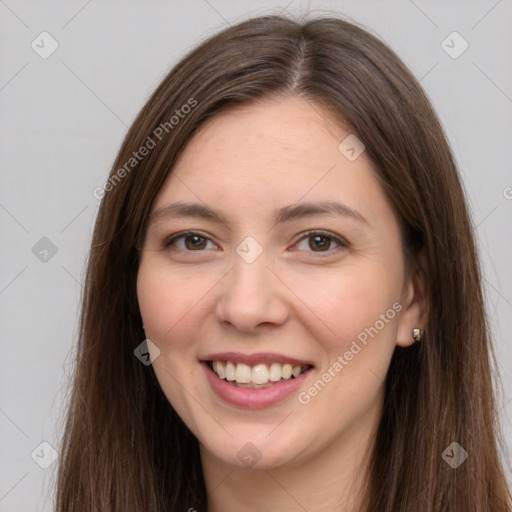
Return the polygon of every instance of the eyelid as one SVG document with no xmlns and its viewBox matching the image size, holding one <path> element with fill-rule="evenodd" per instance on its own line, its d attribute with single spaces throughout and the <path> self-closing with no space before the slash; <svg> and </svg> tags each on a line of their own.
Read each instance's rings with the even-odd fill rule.
<svg viewBox="0 0 512 512">
<path fill-rule="evenodd" d="M 190 236 L 199 236 L 217 245 L 211 238 L 210 236 L 200 231 L 194 230 L 185 230 L 187 231 L 179 232 L 175 233 L 165 239 L 162 245 L 164 249 L 170 247 L 172 243 L 179 239 L 183 237 Z M 188 252 L 203 252 L 201 251 L 185 251 Z"/>
<path fill-rule="evenodd" d="M 331 232 L 318 229 L 312 229 L 300 234 L 298 240 L 292 245 L 296 245 L 304 239 L 314 235 L 319 236 L 324 236 L 330 239 L 338 245 L 338 248 L 348 248 L 350 245 L 345 239 Z M 162 245 L 164 249 L 168 248 L 177 240 L 183 237 L 197 235 L 217 245 L 211 238 L 210 236 L 200 231 L 194 230 L 188 230 L 186 231 L 176 233 L 166 238 Z M 314 254 L 325 255 L 330 255 L 335 251 L 330 249 L 326 251 L 306 251 Z M 190 253 L 195 252 L 199 253 L 204 252 L 204 249 L 199 251 L 184 250 L 184 252 L 188 252 Z"/>
<path fill-rule="evenodd" d="M 330 239 L 337 244 L 338 244 L 339 248 L 347 248 L 351 245 L 343 238 L 331 232 L 323 230 L 317 229 L 313 229 L 308 231 L 307 231 L 300 234 L 300 237 L 294 245 L 298 244 L 300 242 L 304 239 L 314 235 L 319 236 L 324 236 Z M 332 255 L 336 250 L 329 250 L 325 251 L 306 251 L 315 254 L 323 255 Z"/>
</svg>

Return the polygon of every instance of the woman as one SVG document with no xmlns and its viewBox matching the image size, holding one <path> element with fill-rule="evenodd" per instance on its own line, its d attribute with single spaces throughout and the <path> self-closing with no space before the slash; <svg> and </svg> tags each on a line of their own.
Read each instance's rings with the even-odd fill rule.
<svg viewBox="0 0 512 512">
<path fill-rule="evenodd" d="M 84 297 L 76 373 L 61 455 L 57 497 L 57 510 L 165 511 L 278 510 L 509 512 L 512 505 L 499 455 L 499 438 L 489 359 L 490 345 L 475 245 L 459 177 L 443 131 L 421 87 L 396 55 L 375 37 L 344 20 L 325 18 L 299 23 L 283 17 L 269 15 L 240 23 L 209 39 L 179 62 L 154 93 L 130 128 L 105 187 L 92 243 Z"/>
</svg>

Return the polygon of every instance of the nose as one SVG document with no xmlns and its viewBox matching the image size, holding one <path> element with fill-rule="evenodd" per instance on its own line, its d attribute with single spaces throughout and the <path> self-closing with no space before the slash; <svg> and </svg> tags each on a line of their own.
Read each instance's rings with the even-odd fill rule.
<svg viewBox="0 0 512 512">
<path fill-rule="evenodd" d="M 231 326 L 237 330 L 249 333 L 255 332 L 259 326 L 268 325 L 278 326 L 284 323 L 288 317 L 289 311 L 286 300 L 286 288 L 283 283 L 269 267 L 264 251 L 256 261 L 248 263 L 236 255 L 233 266 L 230 271 L 221 282 L 221 287 L 216 306 L 217 319 L 226 326 Z"/>
</svg>

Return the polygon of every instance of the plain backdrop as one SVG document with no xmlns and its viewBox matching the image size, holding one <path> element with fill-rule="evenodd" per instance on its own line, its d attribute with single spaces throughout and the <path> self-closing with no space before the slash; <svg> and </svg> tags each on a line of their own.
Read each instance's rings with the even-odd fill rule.
<svg viewBox="0 0 512 512">
<path fill-rule="evenodd" d="M 0 512 L 52 511 L 51 487 L 57 464 L 52 464 L 52 446 L 57 452 L 62 431 L 63 398 L 69 385 L 84 265 L 99 202 L 92 191 L 104 183 L 125 132 L 144 102 L 173 64 L 200 41 L 219 30 L 248 16 L 280 12 L 342 15 L 366 26 L 391 46 L 418 77 L 437 110 L 456 156 L 470 203 L 485 279 L 486 295 L 503 387 L 497 390 L 505 441 L 512 452 L 512 290 L 511 256 L 512 182 L 512 75 L 510 62 L 512 5 L 510 0 L 428 2 L 424 0 L 311 2 L 288 2 L 219 0 L 112 2 L 93 0 L 50 2 L 0 0 L 0 119 L 2 135 L 0 141 L 0 222 L 2 230 L 0 287 L 1 335 L 0 381 Z"/>
</svg>

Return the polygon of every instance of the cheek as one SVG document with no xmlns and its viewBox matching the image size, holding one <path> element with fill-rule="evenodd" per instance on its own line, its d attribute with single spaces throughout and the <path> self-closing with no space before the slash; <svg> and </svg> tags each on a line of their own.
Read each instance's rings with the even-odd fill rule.
<svg viewBox="0 0 512 512">
<path fill-rule="evenodd" d="M 329 409 L 334 423 L 344 424 L 352 418 L 361 416 L 379 396 L 396 343 L 396 334 L 399 314 L 401 309 L 399 289 L 399 285 L 390 277 L 369 266 L 358 268 L 354 266 L 351 270 L 325 280 L 323 287 L 310 288 L 307 303 L 320 319 L 315 338 L 323 353 L 321 369 L 318 376 L 320 383 L 316 380 L 300 397 L 300 403 L 310 400 L 314 413 L 320 415 Z M 306 297 L 306 287 L 303 292 Z"/>
<path fill-rule="evenodd" d="M 297 295 L 304 298 L 305 306 L 315 313 L 315 339 L 324 353 L 324 364 L 329 367 L 340 356 L 348 355 L 345 359 L 349 363 L 346 374 L 365 366 L 369 366 L 384 370 L 384 362 L 388 360 L 394 349 L 400 304 L 400 280 L 395 279 L 394 270 L 390 268 L 388 272 L 382 272 L 381 266 L 364 264 L 360 266 L 355 265 L 327 276 L 302 281 L 303 285 L 297 291 Z M 310 286 L 313 281 L 316 286 Z"/>
<path fill-rule="evenodd" d="M 174 350 L 179 350 L 188 345 L 186 341 L 188 337 L 185 331 L 199 328 L 191 319 L 201 310 L 201 299 L 205 297 L 211 287 L 208 279 L 186 279 L 178 272 L 157 262 L 152 262 L 149 257 L 146 261 L 142 260 L 137 277 L 137 294 L 140 309 L 145 328 L 146 336 L 163 348 L 171 343 Z"/>
<path fill-rule="evenodd" d="M 390 286 L 385 277 L 374 275 L 366 269 L 355 269 L 341 273 L 326 278 L 322 286 L 320 282 L 316 281 L 314 287 L 309 285 L 303 292 L 303 296 L 307 297 L 307 304 L 311 305 L 311 309 L 319 312 L 318 316 L 337 334 L 341 335 L 348 329 L 359 327 L 364 328 L 378 320 L 380 314 L 385 312 L 399 297 L 398 287 Z"/>
<path fill-rule="evenodd" d="M 208 280 L 197 279 L 189 280 L 159 261 L 148 257 L 141 262 L 137 278 L 137 293 L 141 315 L 144 323 L 146 337 L 156 344 L 160 351 L 160 355 L 153 363 L 153 368 L 161 387 L 169 402 L 182 418 L 187 418 L 192 426 L 194 417 L 187 397 L 190 393 L 196 396 L 194 372 L 198 372 L 197 357 L 197 345 L 191 341 L 197 340 L 197 334 L 200 324 L 196 319 L 201 313 L 201 305 L 212 285 Z M 182 389 L 187 389 L 189 393 L 184 393 Z"/>
</svg>

